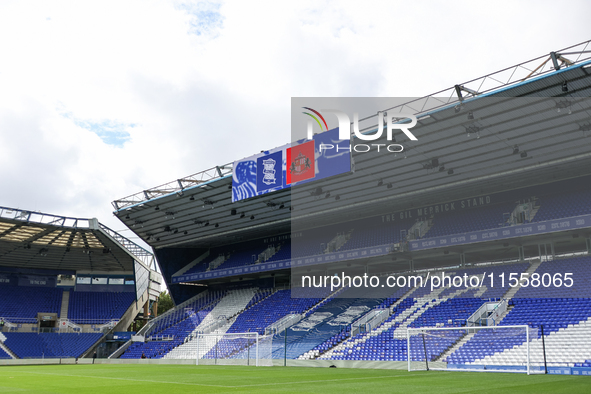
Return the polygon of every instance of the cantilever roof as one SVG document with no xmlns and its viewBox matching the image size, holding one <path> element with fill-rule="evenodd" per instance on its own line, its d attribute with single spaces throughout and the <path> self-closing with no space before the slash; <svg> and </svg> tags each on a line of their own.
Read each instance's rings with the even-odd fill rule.
<svg viewBox="0 0 591 394">
<path fill-rule="evenodd" d="M 3 207 L 0 207 L 0 266 L 4 266 L 35 269 L 46 269 L 72 271 L 80 270 L 89 271 L 98 271 L 133 272 L 135 259 L 148 267 L 154 268 L 154 257 L 151 253 L 101 224 L 95 219 L 72 218 Z"/>
<path fill-rule="evenodd" d="M 157 247 L 184 246 L 205 247 L 290 231 L 292 225 L 302 219 L 308 228 L 352 219 L 357 215 L 369 216 L 454 200 L 460 195 L 473 196 L 566 178 L 591 174 L 590 135 L 591 131 L 591 63 L 588 58 L 580 59 L 590 42 L 581 44 L 576 56 L 571 49 L 533 60 L 544 65 L 537 69 L 525 63 L 449 89 L 452 97 L 445 98 L 446 91 L 407 103 L 392 110 L 409 113 L 409 107 L 419 114 L 419 124 L 413 129 L 421 143 L 409 146 L 407 157 L 354 154 L 355 172 L 235 203 L 231 202 L 231 177 L 226 166 L 209 179 L 191 183 L 181 180 L 114 202 L 117 217 L 150 245 Z M 487 87 L 490 80 L 496 80 L 505 77 L 492 88 Z M 320 184 L 323 192 L 321 196 L 316 193 Z M 561 66 L 558 70 L 546 66 L 552 65 Z M 293 203 L 295 210 L 288 210 Z"/>
</svg>

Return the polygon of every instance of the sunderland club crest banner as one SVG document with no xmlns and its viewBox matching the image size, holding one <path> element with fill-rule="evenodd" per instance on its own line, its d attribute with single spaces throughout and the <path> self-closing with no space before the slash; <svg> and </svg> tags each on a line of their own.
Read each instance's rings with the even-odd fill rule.
<svg viewBox="0 0 591 394">
<path fill-rule="evenodd" d="M 286 173 L 286 184 L 290 184 L 301 181 L 313 178 L 315 177 L 315 150 L 314 141 L 310 141 L 287 149 L 287 163 L 288 169 Z"/>
</svg>

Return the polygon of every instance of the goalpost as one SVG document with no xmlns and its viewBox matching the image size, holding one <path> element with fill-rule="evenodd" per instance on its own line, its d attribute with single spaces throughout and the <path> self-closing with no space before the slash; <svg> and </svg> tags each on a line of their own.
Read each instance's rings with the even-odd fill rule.
<svg viewBox="0 0 591 394">
<path fill-rule="evenodd" d="M 511 326 L 483 326 L 439 328 L 435 327 L 415 328 L 407 328 L 407 351 L 408 371 L 429 370 L 494 372 L 494 371 L 526 373 L 543 373 L 543 367 L 540 372 L 540 360 L 532 360 L 532 341 L 538 341 L 538 328 L 532 328 L 526 325 L 515 325 Z"/>
<path fill-rule="evenodd" d="M 262 366 L 273 366 L 272 353 L 272 347 L 273 335 L 260 335 L 256 332 L 247 332 L 245 333 L 221 333 L 195 334 L 191 342 L 194 344 L 196 357 L 196 365 L 239 365 Z"/>
</svg>

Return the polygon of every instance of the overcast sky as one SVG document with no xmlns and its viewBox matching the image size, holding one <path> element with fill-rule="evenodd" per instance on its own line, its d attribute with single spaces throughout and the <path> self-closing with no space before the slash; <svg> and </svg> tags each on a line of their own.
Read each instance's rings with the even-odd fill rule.
<svg viewBox="0 0 591 394">
<path fill-rule="evenodd" d="M 290 97 L 301 96 L 420 97 L 553 51 L 591 39 L 588 19 L 591 14 L 590 1 L 344 1 L 84 1 L 0 1 L 0 206 L 78 217 L 93 217 L 117 231 L 126 229 L 112 214 L 112 201 L 143 190 L 290 142 Z M 128 229 L 121 234 L 133 237 Z"/>
</svg>

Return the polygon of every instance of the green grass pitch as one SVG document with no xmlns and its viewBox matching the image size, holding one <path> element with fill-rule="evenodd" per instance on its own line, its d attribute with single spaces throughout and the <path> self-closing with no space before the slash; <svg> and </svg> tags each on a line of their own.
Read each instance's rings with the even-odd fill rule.
<svg viewBox="0 0 591 394">
<path fill-rule="evenodd" d="M 100 393 L 109 394 L 156 393 L 169 394 L 192 393 L 340 393 L 434 393 L 438 394 L 453 393 L 587 393 L 591 393 L 591 376 L 532 375 L 501 373 L 441 372 L 409 372 L 396 370 L 348 369 L 341 368 L 265 367 L 160 365 L 112 365 L 0 366 L 0 393 Z"/>
</svg>

